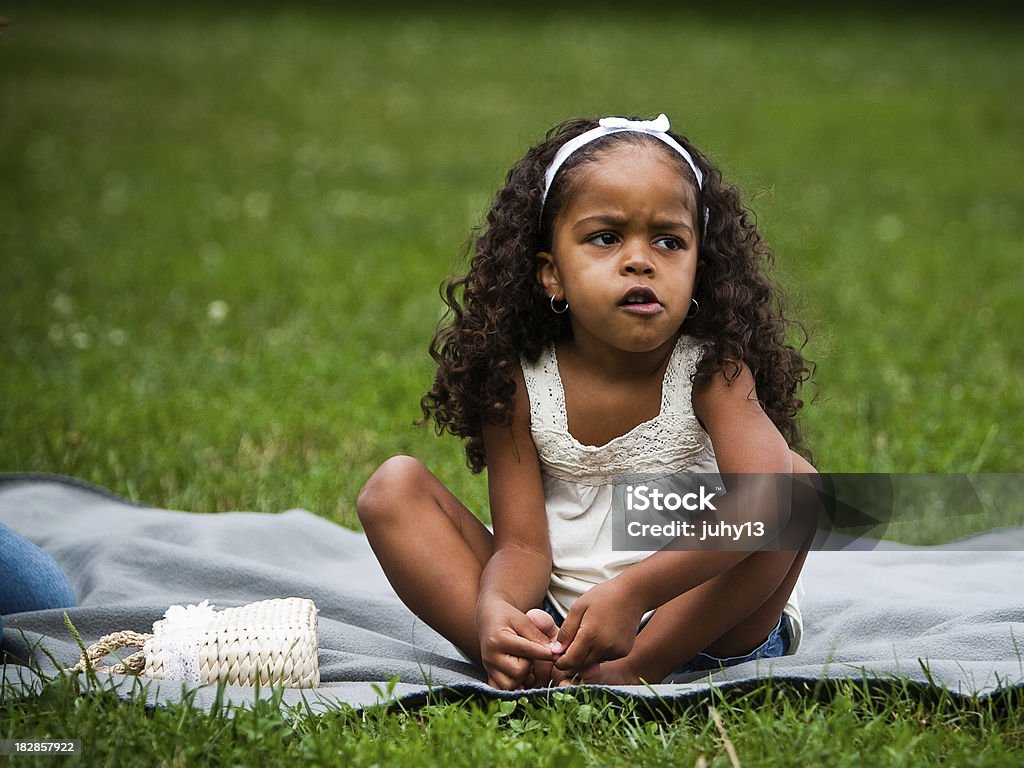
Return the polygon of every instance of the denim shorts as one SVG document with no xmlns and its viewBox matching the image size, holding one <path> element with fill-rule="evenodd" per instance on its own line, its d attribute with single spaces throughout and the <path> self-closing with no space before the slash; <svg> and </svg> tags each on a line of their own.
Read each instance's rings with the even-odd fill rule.
<svg viewBox="0 0 1024 768">
<path fill-rule="evenodd" d="M 792 620 L 789 615 L 784 613 L 776 626 L 769 634 L 764 642 L 747 654 L 729 657 L 717 657 L 703 652 L 699 653 L 671 673 L 672 676 L 701 672 L 714 671 L 762 658 L 778 658 L 786 655 L 793 643 L 793 635 Z"/>
<path fill-rule="evenodd" d="M 713 671 L 762 658 L 776 658 L 785 656 L 792 646 L 794 634 L 791 617 L 784 613 L 776 626 L 759 646 L 746 654 L 732 657 L 718 657 L 702 652 L 697 654 L 670 674 L 671 677 L 700 672 Z M 564 619 L 549 598 L 545 597 L 543 608 L 552 618 L 559 627 Z"/>
</svg>

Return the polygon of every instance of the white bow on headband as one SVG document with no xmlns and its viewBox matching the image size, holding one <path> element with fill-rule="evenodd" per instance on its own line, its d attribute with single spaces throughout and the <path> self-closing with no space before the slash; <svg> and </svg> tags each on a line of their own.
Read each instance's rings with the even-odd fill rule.
<svg viewBox="0 0 1024 768">
<path fill-rule="evenodd" d="M 627 118 L 617 117 L 607 117 L 599 120 L 599 127 L 606 128 L 638 131 L 641 132 L 651 132 L 666 133 L 670 128 L 670 124 L 669 120 L 665 114 L 660 114 L 656 119 L 647 121 L 643 120 L 632 120 Z"/>
<path fill-rule="evenodd" d="M 623 132 L 635 132 L 649 135 L 660 140 L 681 155 L 694 173 L 699 190 L 703 188 L 703 174 L 688 151 L 668 134 L 670 123 L 666 114 L 660 114 L 655 120 L 641 121 L 618 117 L 608 117 L 600 119 L 598 127 L 591 129 L 568 141 L 560 147 L 545 174 L 545 181 L 541 201 L 541 213 L 552 183 L 559 169 L 572 154 L 590 142 L 607 135 Z M 705 229 L 709 216 L 709 211 L 705 207 L 704 216 Z"/>
</svg>

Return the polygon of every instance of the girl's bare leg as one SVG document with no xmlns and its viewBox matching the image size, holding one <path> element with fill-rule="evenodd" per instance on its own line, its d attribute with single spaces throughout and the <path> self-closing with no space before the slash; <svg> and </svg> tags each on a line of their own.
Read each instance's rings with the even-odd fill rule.
<svg viewBox="0 0 1024 768">
<path fill-rule="evenodd" d="M 383 463 L 362 488 L 357 501 L 357 512 L 371 546 L 396 593 L 419 618 L 452 642 L 469 657 L 479 662 L 480 651 L 475 619 L 480 575 L 493 550 L 492 534 L 422 463 L 412 457 L 396 456 Z"/>
<path fill-rule="evenodd" d="M 777 624 L 802 568 L 806 552 L 758 552 L 747 558 L 734 568 L 662 606 L 638 636 L 636 644 L 626 661 L 629 671 L 649 682 L 658 682 L 701 651 L 723 658 L 747 654 L 762 643 Z"/>
</svg>

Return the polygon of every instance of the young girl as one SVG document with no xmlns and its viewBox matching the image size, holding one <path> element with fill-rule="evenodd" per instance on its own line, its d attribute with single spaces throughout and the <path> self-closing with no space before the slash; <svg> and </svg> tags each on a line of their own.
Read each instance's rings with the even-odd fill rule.
<svg viewBox="0 0 1024 768">
<path fill-rule="evenodd" d="M 448 283 L 445 298 L 452 313 L 430 347 L 439 371 L 421 406 L 438 427 L 466 439 L 467 462 L 476 473 L 487 467 L 493 534 L 416 459 L 394 456 L 373 473 L 356 504 L 369 541 L 398 595 L 417 615 L 484 667 L 491 685 L 504 689 L 573 681 L 625 684 L 658 683 L 668 675 L 794 652 L 802 632 L 796 590 L 804 551 L 615 551 L 612 546 L 612 479 L 635 473 L 812 473 L 814 469 L 790 448 L 799 448 L 797 385 L 809 376 L 803 357 L 784 342 L 786 327 L 776 290 L 763 273 L 772 256 L 734 187 L 724 185 L 717 169 L 661 116 L 653 122 L 614 118 L 568 121 L 513 166 L 490 211 L 467 274 Z"/>
</svg>

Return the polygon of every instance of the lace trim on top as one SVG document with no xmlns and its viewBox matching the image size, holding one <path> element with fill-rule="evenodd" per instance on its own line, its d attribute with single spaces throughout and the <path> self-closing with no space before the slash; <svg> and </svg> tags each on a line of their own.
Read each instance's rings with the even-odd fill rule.
<svg viewBox="0 0 1024 768">
<path fill-rule="evenodd" d="M 660 413 L 600 447 L 581 444 L 569 432 L 563 387 L 554 346 L 545 349 L 536 363 L 521 362 L 530 404 L 531 432 L 544 472 L 553 477 L 586 485 L 603 485 L 618 477 L 640 473 L 663 474 L 682 471 L 715 460 L 710 438 L 700 425 L 693 411 L 691 399 L 691 380 L 703 352 L 702 344 L 692 337 L 682 335 L 673 350 L 663 378 Z"/>
</svg>

